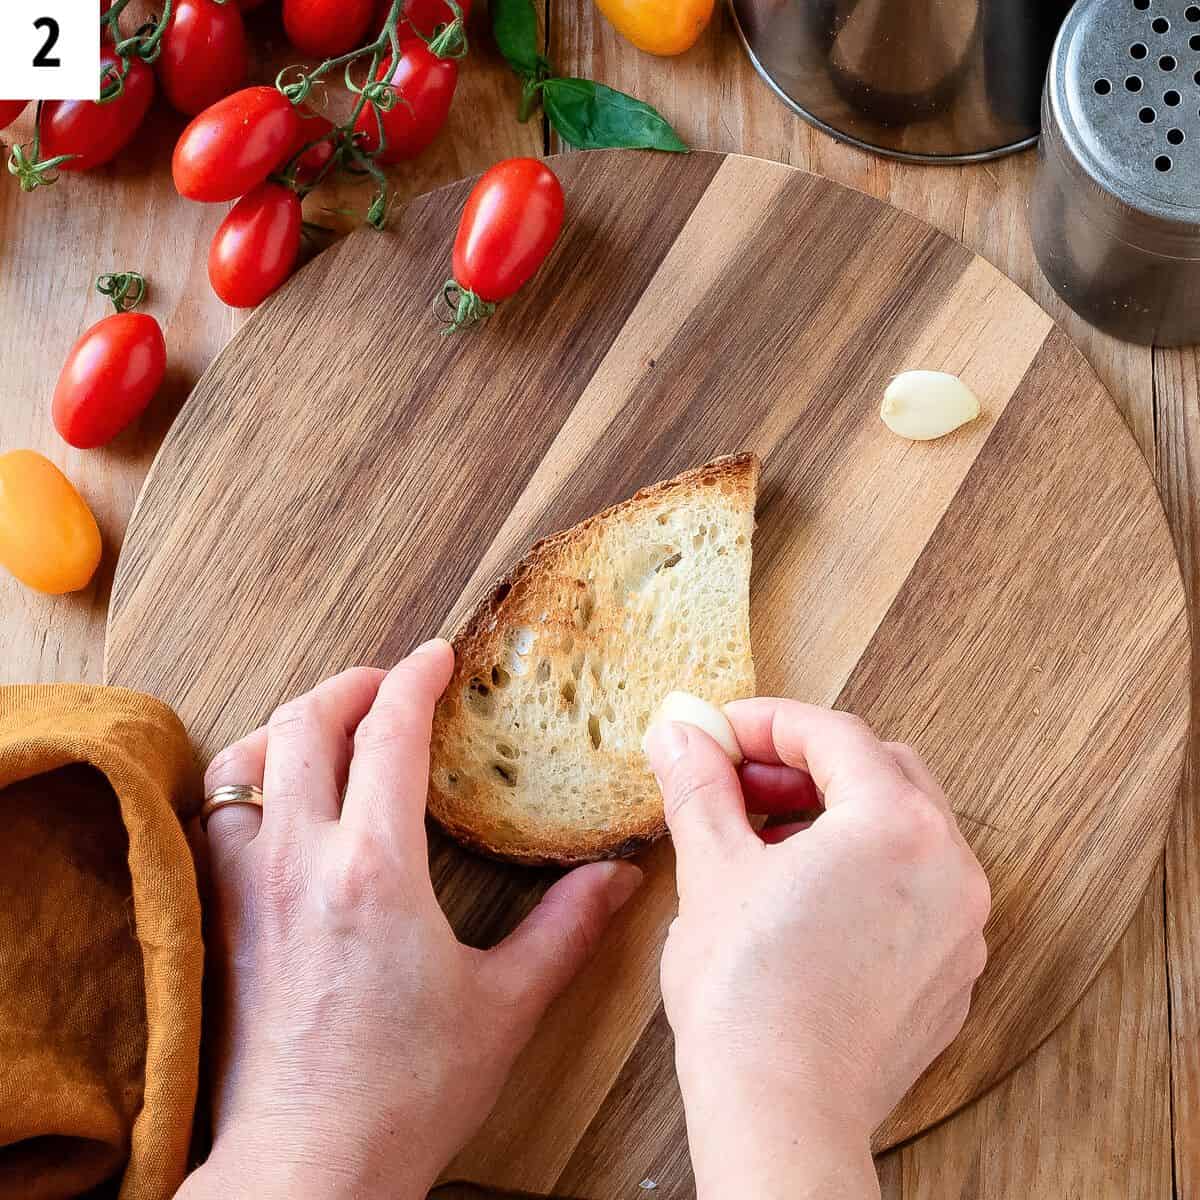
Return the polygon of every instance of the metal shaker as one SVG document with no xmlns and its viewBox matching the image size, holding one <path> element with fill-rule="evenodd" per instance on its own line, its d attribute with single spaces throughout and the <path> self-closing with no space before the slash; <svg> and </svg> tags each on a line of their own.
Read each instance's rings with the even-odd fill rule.
<svg viewBox="0 0 1200 1200">
<path fill-rule="evenodd" d="M 777 94 L 799 114 L 836 138 L 895 157 L 922 162 L 965 161 L 994 157 L 1031 145 L 1038 134 L 1039 106 L 1046 65 L 1055 36 L 1072 0 L 730 0 L 735 23 L 753 65 Z"/>
<path fill-rule="evenodd" d="M 1062 27 L 1052 54 L 1042 106 L 1043 133 L 1030 211 L 1034 249 L 1044 274 L 1065 302 L 1091 323 L 1121 339 L 1174 346 L 1200 341 L 1200 3 L 1195 0 L 1080 0 Z"/>
</svg>

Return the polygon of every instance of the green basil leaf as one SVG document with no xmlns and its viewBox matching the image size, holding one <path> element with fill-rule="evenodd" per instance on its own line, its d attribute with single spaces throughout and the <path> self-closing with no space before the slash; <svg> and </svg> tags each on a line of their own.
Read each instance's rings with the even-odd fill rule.
<svg viewBox="0 0 1200 1200">
<path fill-rule="evenodd" d="M 630 96 L 593 81 L 577 78 L 549 78 L 542 85 L 543 107 L 553 127 L 565 141 L 580 149 L 596 149 L 610 147 L 654 149 L 675 152 L 687 152 L 688 148 L 665 119 L 652 107 Z"/>
<path fill-rule="evenodd" d="M 538 28 L 537 17 L 532 0 L 490 0 L 493 35 L 500 52 L 515 72 L 524 76 L 537 76 L 543 61 L 538 51 Z"/>
</svg>

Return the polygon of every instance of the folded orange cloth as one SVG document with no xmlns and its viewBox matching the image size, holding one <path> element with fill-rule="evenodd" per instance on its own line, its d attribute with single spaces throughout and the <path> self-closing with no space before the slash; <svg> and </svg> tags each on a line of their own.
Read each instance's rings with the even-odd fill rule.
<svg viewBox="0 0 1200 1200">
<path fill-rule="evenodd" d="M 0 687 L 0 1200 L 48 1200 L 78 1196 L 108 1180 L 120 1200 L 158 1200 L 172 1195 L 184 1178 L 196 1092 L 201 1020 L 201 915 L 193 864 L 180 820 L 192 816 L 200 800 L 187 733 L 170 709 L 150 697 L 122 689 L 85 686 Z"/>
</svg>

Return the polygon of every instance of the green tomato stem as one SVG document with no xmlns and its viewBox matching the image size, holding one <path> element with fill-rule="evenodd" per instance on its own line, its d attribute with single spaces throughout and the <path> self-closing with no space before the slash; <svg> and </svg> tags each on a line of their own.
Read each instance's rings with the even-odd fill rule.
<svg viewBox="0 0 1200 1200">
<path fill-rule="evenodd" d="M 474 292 L 461 286 L 454 278 L 449 278 L 442 287 L 442 298 L 454 315 L 443 333 L 449 335 L 456 333 L 488 320 L 496 312 L 497 303 L 484 301 Z"/>
<path fill-rule="evenodd" d="M 469 49 L 463 12 L 456 0 L 444 0 L 451 10 L 453 19 L 450 23 L 437 26 L 432 36 L 425 40 L 431 52 L 439 58 L 448 59 L 460 59 L 466 57 Z"/>
<path fill-rule="evenodd" d="M 111 300 L 118 313 L 128 312 L 135 308 L 145 296 L 147 287 L 145 277 L 136 272 L 105 273 L 97 278 L 95 286 L 98 292 Z"/>
<path fill-rule="evenodd" d="M 76 155 L 61 155 L 45 160 L 41 160 L 40 136 L 44 101 L 38 101 L 35 112 L 35 129 L 33 139 L 29 146 L 13 145 L 7 165 L 8 170 L 17 180 L 22 191 L 28 193 L 40 187 L 52 185 L 57 182 L 59 175 L 56 168 Z"/>
</svg>

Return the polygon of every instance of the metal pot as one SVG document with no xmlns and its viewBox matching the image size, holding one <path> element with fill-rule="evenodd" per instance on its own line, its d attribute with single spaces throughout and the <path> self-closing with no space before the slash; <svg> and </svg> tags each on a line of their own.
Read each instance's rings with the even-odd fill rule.
<svg viewBox="0 0 1200 1200">
<path fill-rule="evenodd" d="M 1038 135 L 1040 97 L 1051 46 L 1073 0 L 730 0 L 735 22 L 753 65 L 780 97 L 802 116 L 835 137 L 895 157 L 920 161 L 970 161 L 1002 155 L 1031 145 Z"/>
</svg>

